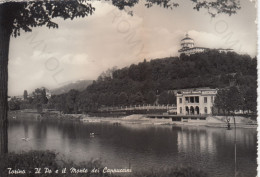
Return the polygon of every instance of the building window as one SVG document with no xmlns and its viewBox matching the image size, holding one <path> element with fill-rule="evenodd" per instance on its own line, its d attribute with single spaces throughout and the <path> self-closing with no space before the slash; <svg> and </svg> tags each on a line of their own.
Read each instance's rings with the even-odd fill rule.
<svg viewBox="0 0 260 177">
<path fill-rule="evenodd" d="M 180 107 L 180 114 L 182 114 L 182 107 Z"/>
<path fill-rule="evenodd" d="M 199 103 L 199 97 L 197 95 L 195 98 L 195 103 Z"/>
<path fill-rule="evenodd" d="M 190 102 L 193 103 L 194 103 L 194 97 L 190 97 Z"/>
<path fill-rule="evenodd" d="M 211 103 L 213 103 L 213 96 L 211 96 Z"/>
<path fill-rule="evenodd" d="M 185 102 L 188 103 L 189 103 L 189 97 L 185 97 Z"/>
<path fill-rule="evenodd" d="M 204 97 L 204 103 L 207 103 L 207 97 Z"/>
<path fill-rule="evenodd" d="M 181 105 L 182 101 L 182 98 L 179 98 L 179 102 Z"/>
<path fill-rule="evenodd" d="M 208 113 L 207 108 L 206 106 L 204 109 L 204 113 L 207 114 Z"/>
</svg>

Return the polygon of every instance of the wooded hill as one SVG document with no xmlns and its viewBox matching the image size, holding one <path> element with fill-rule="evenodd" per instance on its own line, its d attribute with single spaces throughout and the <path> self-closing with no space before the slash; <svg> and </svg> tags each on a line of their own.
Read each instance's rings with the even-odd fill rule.
<svg viewBox="0 0 260 177">
<path fill-rule="evenodd" d="M 85 90 L 88 86 L 92 84 L 93 80 L 79 80 L 77 81 L 68 83 L 58 88 L 50 90 L 53 95 L 57 95 L 61 94 L 66 93 L 73 89 L 80 91 L 81 91 Z"/>
<path fill-rule="evenodd" d="M 251 96 L 256 95 L 257 81 L 257 63 L 256 58 L 252 58 L 248 55 L 240 55 L 234 52 L 220 53 L 215 50 L 211 50 L 204 53 L 200 53 L 189 56 L 183 55 L 179 57 L 174 57 L 145 61 L 120 69 L 110 69 L 100 75 L 96 81 L 81 92 L 73 90 L 65 94 L 52 97 L 49 101 L 50 106 L 68 113 L 82 111 L 86 112 L 96 110 L 100 107 L 105 106 L 118 106 L 140 104 L 154 104 L 157 94 L 159 104 L 174 104 L 176 100 L 175 96 L 167 92 L 170 90 L 188 88 L 206 87 L 217 88 L 226 88 L 230 86 L 236 86 L 245 98 L 247 91 L 254 92 Z"/>
<path fill-rule="evenodd" d="M 129 67 L 121 69 L 110 71 L 112 73 L 102 74 L 97 81 L 87 88 L 87 91 L 93 93 L 105 93 L 109 92 L 118 93 L 122 92 L 131 93 L 140 92 L 144 94 L 150 91 L 158 91 L 160 93 L 163 91 L 183 88 L 206 87 L 221 88 L 229 86 L 230 82 L 235 79 L 235 84 L 238 85 L 251 86 L 256 85 L 257 71 L 256 57 L 252 59 L 249 55 L 240 55 L 233 52 L 223 53 L 213 50 L 207 52 L 195 54 L 190 56 L 182 55 L 179 57 L 172 57 L 168 58 L 151 60 L 150 62 L 144 61 L 137 64 L 133 64 Z"/>
</svg>

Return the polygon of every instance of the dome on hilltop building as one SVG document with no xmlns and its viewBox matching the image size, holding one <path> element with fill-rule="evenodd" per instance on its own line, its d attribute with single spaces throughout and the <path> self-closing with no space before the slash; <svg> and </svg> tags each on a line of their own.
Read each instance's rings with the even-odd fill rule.
<svg viewBox="0 0 260 177">
<path fill-rule="evenodd" d="M 183 49 L 188 48 L 193 48 L 194 46 L 194 40 L 187 35 L 189 34 L 186 34 L 185 39 L 184 37 L 181 41 L 181 45 Z"/>
</svg>

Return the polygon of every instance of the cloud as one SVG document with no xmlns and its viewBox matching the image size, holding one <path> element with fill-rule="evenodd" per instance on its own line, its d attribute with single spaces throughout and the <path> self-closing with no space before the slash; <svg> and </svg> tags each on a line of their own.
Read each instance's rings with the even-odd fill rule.
<svg viewBox="0 0 260 177">
<path fill-rule="evenodd" d="M 70 54 L 67 54 L 63 56 L 60 58 L 60 62 L 64 63 L 65 65 L 65 63 L 71 65 L 76 65 L 80 66 L 81 65 L 85 65 L 89 63 L 90 62 L 91 62 L 87 54 L 83 53 L 79 54 L 75 54 L 77 55 Z"/>
<path fill-rule="evenodd" d="M 141 3 L 130 10 L 134 10 L 134 16 L 129 16 L 126 11 L 121 11 L 117 8 L 109 3 L 101 1 L 93 1 L 93 6 L 97 8 L 94 14 L 85 18 L 79 18 L 72 20 L 64 20 L 60 18 L 54 19 L 59 25 L 59 29 L 49 29 L 45 27 L 41 27 L 33 28 L 33 33 L 28 33 L 22 32 L 20 37 L 16 38 L 11 38 L 9 70 L 9 78 L 10 93 L 19 93 L 25 89 L 34 88 L 38 85 L 53 87 L 57 87 L 61 83 L 82 78 L 87 79 L 96 79 L 101 72 L 114 66 L 123 67 L 142 61 L 144 58 L 149 59 L 173 56 L 177 56 L 180 48 L 180 41 L 188 31 L 194 40 L 196 46 L 214 48 L 234 48 L 236 51 L 247 52 L 253 57 L 256 53 L 256 38 L 255 11 L 254 6 L 241 1 L 243 8 L 236 15 L 229 17 L 221 15 L 212 20 L 205 11 L 196 12 L 192 9 L 193 5 L 190 1 L 181 1 L 181 6 L 173 10 L 169 10 L 156 6 L 148 9 Z M 223 20 L 228 26 L 228 30 L 221 34 L 216 31 L 216 26 Z M 232 47 L 232 41 L 240 40 L 237 44 Z M 240 43 L 242 47 L 240 50 Z"/>
</svg>

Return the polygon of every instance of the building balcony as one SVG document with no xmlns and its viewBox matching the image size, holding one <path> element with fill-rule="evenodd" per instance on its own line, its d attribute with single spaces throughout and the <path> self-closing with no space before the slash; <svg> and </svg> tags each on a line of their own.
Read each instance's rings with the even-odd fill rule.
<svg viewBox="0 0 260 177">
<path fill-rule="evenodd" d="M 188 104 L 199 104 L 199 102 L 190 102 L 186 101 L 183 103 Z"/>
</svg>

